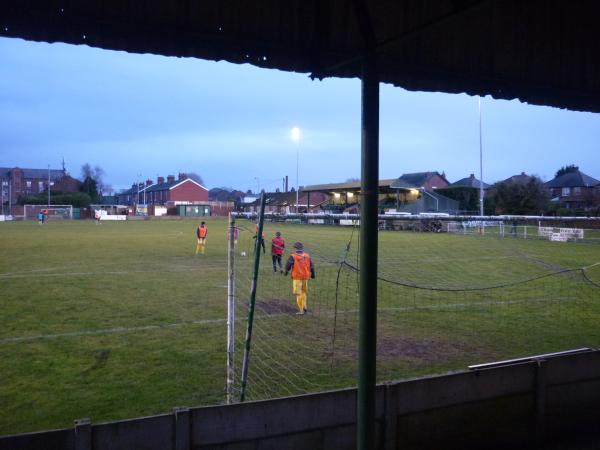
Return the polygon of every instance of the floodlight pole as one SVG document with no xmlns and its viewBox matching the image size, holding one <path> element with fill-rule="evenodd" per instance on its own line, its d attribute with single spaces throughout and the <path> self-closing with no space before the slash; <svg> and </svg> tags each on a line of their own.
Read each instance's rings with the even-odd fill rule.
<svg viewBox="0 0 600 450">
<path fill-rule="evenodd" d="M 362 72 L 362 90 L 361 185 L 360 226 L 360 252 L 359 267 L 360 271 L 359 304 L 359 352 L 357 412 L 357 449 L 364 450 L 375 448 L 375 412 L 377 306 L 378 214 L 379 158 L 379 81 L 375 51 L 370 50 L 364 58 Z"/>
<path fill-rule="evenodd" d="M 50 166 L 48 163 L 48 207 L 50 207 L 50 201 L 51 203 L 50 196 L 51 196 L 50 189 Z"/>
</svg>

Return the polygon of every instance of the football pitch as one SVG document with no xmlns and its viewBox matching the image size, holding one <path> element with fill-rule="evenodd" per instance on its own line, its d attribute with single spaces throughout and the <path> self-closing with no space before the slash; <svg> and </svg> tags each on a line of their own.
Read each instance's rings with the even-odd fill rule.
<svg viewBox="0 0 600 450">
<path fill-rule="evenodd" d="M 91 221 L 9 222 L 0 225 L 0 435 L 71 426 L 74 419 L 88 417 L 95 422 L 168 412 L 174 407 L 217 404 L 225 402 L 227 345 L 227 220 L 209 218 L 206 254 L 196 255 L 195 220 L 157 220 L 95 223 Z M 379 255 L 379 309 L 378 380 L 383 381 L 463 369 L 470 364 L 600 344 L 600 264 L 600 245 L 592 243 L 559 243 L 540 240 L 406 232 L 381 232 Z M 256 322 L 249 381 L 249 398 L 261 398 L 355 385 L 356 370 L 358 230 L 351 227 L 266 223 L 267 245 L 275 231 L 281 231 L 288 245 L 284 262 L 294 241 L 302 241 L 316 264 L 317 278 L 309 283 L 309 315 L 298 318 L 289 279 L 272 270 L 268 247 L 262 261 L 258 285 Z M 250 285 L 254 224 L 241 218 L 236 258 L 237 315 L 236 322 L 236 360 L 239 372 L 242 336 L 245 332 L 245 306 Z"/>
</svg>

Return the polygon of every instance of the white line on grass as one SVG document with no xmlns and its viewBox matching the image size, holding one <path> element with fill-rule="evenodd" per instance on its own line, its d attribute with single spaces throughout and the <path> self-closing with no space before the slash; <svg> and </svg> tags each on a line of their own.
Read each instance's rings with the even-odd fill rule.
<svg viewBox="0 0 600 450">
<path fill-rule="evenodd" d="M 37 278 L 46 277 L 56 277 L 79 276 L 113 275 L 127 275 L 137 273 L 157 273 L 155 272 L 166 273 L 195 272 L 200 270 L 202 268 L 189 268 L 185 269 L 171 270 L 171 271 L 159 269 L 151 270 L 118 271 L 92 272 L 71 272 L 43 274 L 39 273 L 10 273 L 0 274 L 0 279 L 27 278 L 33 277 Z"/>
<path fill-rule="evenodd" d="M 151 325 L 135 327 L 122 327 L 53 334 L 30 336 L 23 336 L 0 339 L 0 345 L 19 342 L 25 342 L 39 340 L 46 340 L 67 337 L 75 337 L 135 332 L 171 328 L 175 328 L 187 325 L 223 324 L 228 319 L 211 319 L 209 320 L 199 320 L 157 325 Z M 479 306 L 496 306 L 540 302 L 547 302 L 552 304 L 556 301 L 566 302 L 578 299 L 572 297 L 563 297 L 549 301 L 545 299 L 529 299 L 506 301 L 491 301 L 429 305 L 397 307 L 378 308 L 378 312 L 402 312 L 424 310 L 433 310 L 456 309 Z M 286 316 L 290 313 L 280 312 L 282 313 L 270 314 L 261 317 L 261 319 L 273 319 L 282 316 Z M 337 315 L 350 314 L 358 314 L 358 309 L 337 311 Z M 331 317 L 335 316 L 335 312 L 328 312 L 321 315 L 327 317 Z M 245 320 L 245 319 L 237 319 L 236 322 L 241 322 Z"/>
<path fill-rule="evenodd" d="M 169 328 L 175 328 L 187 325 L 202 325 L 220 323 L 225 323 L 227 319 L 213 319 L 209 320 L 199 320 L 156 325 L 151 325 L 135 327 L 121 327 L 105 329 L 89 330 L 72 332 L 31 336 L 23 336 L 0 339 L 0 344 L 7 344 L 11 343 L 53 339 L 67 337 L 75 337 L 99 335 L 124 333 L 154 330 Z"/>
</svg>

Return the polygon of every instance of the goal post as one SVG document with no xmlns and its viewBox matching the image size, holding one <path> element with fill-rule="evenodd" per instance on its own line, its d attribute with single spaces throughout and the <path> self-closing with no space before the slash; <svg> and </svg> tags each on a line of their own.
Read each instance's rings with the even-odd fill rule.
<svg viewBox="0 0 600 450">
<path fill-rule="evenodd" d="M 23 206 L 23 218 L 26 220 L 33 220 L 37 219 L 38 214 L 43 211 L 47 211 L 49 219 L 73 219 L 73 205 L 39 205 L 27 204 Z"/>
</svg>

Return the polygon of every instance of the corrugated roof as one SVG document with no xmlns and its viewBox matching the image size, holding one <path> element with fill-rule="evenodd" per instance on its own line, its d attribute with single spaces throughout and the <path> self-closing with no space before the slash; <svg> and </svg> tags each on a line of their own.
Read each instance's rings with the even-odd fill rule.
<svg viewBox="0 0 600 450">
<path fill-rule="evenodd" d="M 578 170 L 576 171 L 567 173 L 553 179 L 544 184 L 549 188 L 576 187 L 593 187 L 599 185 L 600 181 L 594 178 L 589 176 Z"/>
<path fill-rule="evenodd" d="M 600 112 L 600 28 L 597 23 L 600 16 L 600 1 L 520 0 L 373 0 L 362 2 L 351 0 L 202 0 L 60 0 L 3 0 L 0 12 L 0 36 L 51 42 L 57 41 L 132 52 L 201 58 L 311 74 L 315 77 L 360 77 L 362 56 L 367 42 L 378 51 L 380 80 L 409 90 L 490 95 L 497 98 L 572 109 Z"/>
<path fill-rule="evenodd" d="M 361 186 L 360 180 L 359 182 L 335 183 L 305 186 L 301 188 L 301 192 L 313 192 L 317 191 L 324 192 L 345 191 L 350 190 L 360 190 Z M 394 179 L 379 180 L 379 187 L 389 187 L 396 180 Z"/>
</svg>

